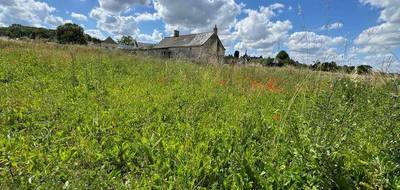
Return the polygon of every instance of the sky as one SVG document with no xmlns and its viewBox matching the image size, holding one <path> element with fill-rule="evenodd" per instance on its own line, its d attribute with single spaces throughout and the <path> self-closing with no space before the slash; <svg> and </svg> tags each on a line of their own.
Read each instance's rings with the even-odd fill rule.
<svg viewBox="0 0 400 190">
<path fill-rule="evenodd" d="M 373 65 L 376 69 L 392 72 L 400 72 L 400 0 L 0 0 L 0 26 L 7 26 L 14 23 L 39 27 L 54 28 L 64 23 L 75 23 L 81 25 L 88 34 L 103 39 L 109 36 L 117 39 L 124 35 L 129 35 L 142 42 L 157 43 L 164 37 L 172 36 L 173 30 L 179 30 L 181 34 L 208 32 L 213 30 L 214 25 L 218 26 L 219 36 L 227 50 L 226 54 L 232 54 L 236 50 L 254 56 L 273 56 L 281 50 L 287 51 L 292 58 L 304 63 L 311 64 L 315 61 L 334 61 L 342 65 L 359 65 L 364 64 Z"/>
</svg>

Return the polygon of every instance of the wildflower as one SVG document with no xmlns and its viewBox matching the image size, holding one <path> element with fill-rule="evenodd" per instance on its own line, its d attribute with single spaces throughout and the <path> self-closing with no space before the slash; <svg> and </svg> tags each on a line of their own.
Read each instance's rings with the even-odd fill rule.
<svg viewBox="0 0 400 190">
<path fill-rule="evenodd" d="M 221 86 L 225 86 L 227 82 L 228 81 L 222 80 L 220 80 L 219 83 Z"/>
<path fill-rule="evenodd" d="M 266 85 L 267 89 L 271 92 L 278 92 L 278 93 L 282 91 L 283 90 L 279 88 L 276 82 L 276 80 L 270 80 Z"/>
<path fill-rule="evenodd" d="M 281 120 L 281 116 L 278 114 L 276 114 L 272 116 L 272 119 L 277 122 Z"/>
<path fill-rule="evenodd" d="M 252 90 L 263 89 L 264 87 L 264 85 L 263 84 L 258 82 L 259 81 L 253 80 L 251 82 L 251 88 Z"/>
</svg>

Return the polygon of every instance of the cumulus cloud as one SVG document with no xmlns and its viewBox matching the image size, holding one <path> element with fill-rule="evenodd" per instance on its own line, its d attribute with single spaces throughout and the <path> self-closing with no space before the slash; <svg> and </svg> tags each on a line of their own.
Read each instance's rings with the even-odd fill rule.
<svg viewBox="0 0 400 190">
<path fill-rule="evenodd" d="M 326 25 L 324 25 L 319 29 L 322 30 L 334 30 L 342 28 L 344 26 L 343 23 L 339 22 L 336 22 L 334 23 Z"/>
<path fill-rule="evenodd" d="M 159 18 L 158 14 L 155 13 L 151 14 L 147 12 L 139 14 L 136 14 L 136 20 L 139 22 L 145 21 L 149 21 L 158 20 Z"/>
<path fill-rule="evenodd" d="M 99 0 L 99 4 L 102 9 L 113 13 L 119 13 L 126 10 L 135 5 L 146 5 L 150 4 L 151 1 L 149 0 Z"/>
<path fill-rule="evenodd" d="M 262 53 L 271 52 L 274 46 L 281 42 L 285 41 L 287 37 L 289 32 L 292 28 L 291 22 L 287 20 L 283 21 L 272 21 L 271 18 L 275 16 L 277 11 L 284 9 L 284 5 L 280 4 L 274 4 L 267 7 L 261 7 L 258 11 L 249 9 L 245 10 L 245 14 L 246 12 L 248 16 L 236 23 L 234 36 L 240 41 L 236 44 L 235 48 L 243 51 L 243 50 L 247 49 L 251 51 L 257 51 L 258 53 Z"/>
<path fill-rule="evenodd" d="M 360 0 L 360 2 L 364 4 L 368 4 L 375 7 L 383 9 L 382 10 L 380 14 L 380 20 L 386 22 L 399 23 L 400 21 L 400 8 L 399 10 L 400 5 L 400 1 L 398 0 Z"/>
<path fill-rule="evenodd" d="M 73 12 L 71 13 L 71 17 L 77 20 L 82 21 L 87 21 L 87 16 L 85 16 L 85 15 Z"/>
<path fill-rule="evenodd" d="M 89 29 L 84 31 L 86 32 L 84 33 L 88 34 L 93 37 L 97 38 L 101 40 L 104 40 L 106 38 L 104 34 L 100 30 L 96 29 Z"/>
<path fill-rule="evenodd" d="M 395 68 L 398 72 L 400 65 L 400 60 L 395 56 L 394 50 L 400 48 L 400 4 L 400 0 L 360 0 L 361 3 L 375 7 L 380 9 L 380 15 L 379 20 L 380 24 L 367 29 L 362 32 L 354 41 L 354 43 L 356 46 L 353 51 L 357 52 L 356 53 L 365 55 L 367 56 L 362 57 L 366 62 L 373 63 L 374 66 L 382 60 L 382 64 L 386 64 L 387 65 L 380 68 L 384 69 L 387 68 L 393 71 Z M 373 53 L 373 57 L 369 56 Z"/>
<path fill-rule="evenodd" d="M 155 43 L 156 43 L 162 40 L 163 34 L 157 30 L 154 30 L 152 34 L 151 35 L 145 34 L 140 34 L 139 33 L 138 38 L 137 40 L 142 42 Z"/>
<path fill-rule="evenodd" d="M 127 16 L 115 15 L 98 7 L 94 9 L 90 12 L 90 17 L 96 19 L 97 21 L 97 28 L 115 35 L 137 35 L 139 32 L 137 19 L 133 16 Z"/>
<path fill-rule="evenodd" d="M 66 23 L 72 23 L 72 21 L 70 20 L 65 20 L 61 17 L 53 16 L 55 15 L 49 15 L 51 16 L 47 16 L 44 21 L 46 23 L 53 26 L 57 26 L 62 25 Z"/>
<path fill-rule="evenodd" d="M 362 32 L 355 40 L 355 44 L 359 46 L 360 53 L 374 52 L 372 53 L 385 53 L 393 51 L 396 48 L 400 48 L 400 8 L 400 1 L 396 0 L 359 0 L 365 4 L 369 4 L 372 6 L 377 7 L 382 9 L 380 15 L 379 19 L 382 23 L 376 26 L 367 29 Z"/>
<path fill-rule="evenodd" d="M 289 38 L 287 44 L 289 50 L 289 54 L 296 59 L 305 63 L 309 63 L 316 60 L 327 61 L 339 61 L 342 59 L 343 55 L 337 53 L 338 49 L 337 47 L 345 45 L 346 41 L 345 37 L 331 37 L 323 35 L 319 35 L 313 32 L 294 32 Z"/>
<path fill-rule="evenodd" d="M 355 44 L 359 46 L 359 51 L 362 53 L 374 52 L 375 53 L 381 53 L 393 51 L 395 48 L 400 47 L 400 24 L 393 23 L 387 22 L 388 23 L 383 23 L 377 26 L 372 27 L 363 31 L 358 37 L 355 41 Z"/>
<path fill-rule="evenodd" d="M 221 32 L 226 31 L 233 27 L 237 17 L 241 11 L 242 5 L 237 4 L 234 0 L 214 0 L 212 1 L 208 0 L 154 0 L 154 7 L 161 19 L 165 22 L 167 31 L 172 33 L 172 30 L 177 29 L 188 32 L 196 32 L 211 31 L 213 27 L 216 23 L 219 27 Z"/>
<path fill-rule="evenodd" d="M 59 24 L 62 19 L 58 17 L 53 16 L 52 14 L 56 9 L 48 5 L 47 3 L 34 0 L 2 0 L 0 4 L 0 22 L 4 25 L 8 25 L 16 23 L 27 25 L 31 25 L 39 27 L 43 27 L 46 23 L 51 24 Z"/>
<path fill-rule="evenodd" d="M 151 2 L 151 0 L 99 0 L 99 7 L 93 8 L 89 15 L 92 18 L 96 20 L 96 24 L 97 28 L 101 30 L 109 33 L 115 36 L 129 35 L 130 36 L 136 36 L 140 35 L 140 31 L 138 27 L 139 22 L 157 20 L 159 16 L 155 13 L 152 14 L 147 12 L 143 13 L 137 13 L 133 15 L 126 15 L 127 12 L 132 8 L 138 5 L 149 5 Z"/>
</svg>

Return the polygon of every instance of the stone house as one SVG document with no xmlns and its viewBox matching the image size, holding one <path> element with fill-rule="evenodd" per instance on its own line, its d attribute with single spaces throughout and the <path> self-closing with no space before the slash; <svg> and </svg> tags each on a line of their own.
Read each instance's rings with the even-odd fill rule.
<svg viewBox="0 0 400 190">
<path fill-rule="evenodd" d="M 210 32 L 195 34 L 183 35 L 179 35 L 179 31 L 174 31 L 174 36 L 165 38 L 158 44 L 153 47 L 140 50 L 136 53 L 143 54 L 149 56 L 153 56 L 163 58 L 184 59 L 188 59 L 196 61 L 211 63 L 220 63 L 224 62 L 225 48 L 218 36 L 218 30 L 216 25 L 214 31 Z"/>
<path fill-rule="evenodd" d="M 101 42 L 100 46 L 108 49 L 114 49 L 118 47 L 118 43 L 114 41 L 111 37 L 108 37 L 108 38 Z"/>
</svg>

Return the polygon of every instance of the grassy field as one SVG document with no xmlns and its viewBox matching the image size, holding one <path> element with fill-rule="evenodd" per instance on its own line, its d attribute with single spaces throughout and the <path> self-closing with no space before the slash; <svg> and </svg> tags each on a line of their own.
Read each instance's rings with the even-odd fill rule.
<svg viewBox="0 0 400 190">
<path fill-rule="evenodd" d="M 399 80 L 380 76 L 358 76 L 322 73 L 305 70 L 230 66 L 226 65 L 199 65 L 181 61 L 144 59 L 120 52 L 111 52 L 83 47 L 37 44 L 0 41 L 0 189 L 155 189 L 400 189 L 400 117 Z"/>
</svg>

